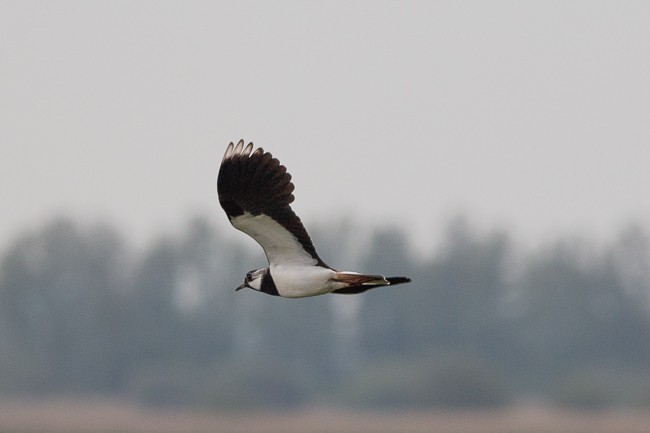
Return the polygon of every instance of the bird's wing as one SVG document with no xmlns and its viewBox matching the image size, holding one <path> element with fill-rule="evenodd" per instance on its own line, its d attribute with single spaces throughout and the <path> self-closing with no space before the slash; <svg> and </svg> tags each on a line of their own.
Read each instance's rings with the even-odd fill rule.
<svg viewBox="0 0 650 433">
<path fill-rule="evenodd" d="M 262 247 L 271 265 L 294 264 L 302 264 L 326 266 L 318 256 L 311 240 L 300 219 L 293 211 L 290 206 L 294 199 L 293 193 L 294 187 L 291 176 L 283 165 L 269 153 L 260 148 L 253 151 L 253 142 L 245 146 L 241 139 L 236 146 L 231 141 L 225 152 L 218 175 L 217 186 L 219 200 L 232 225 L 255 239 Z"/>
</svg>

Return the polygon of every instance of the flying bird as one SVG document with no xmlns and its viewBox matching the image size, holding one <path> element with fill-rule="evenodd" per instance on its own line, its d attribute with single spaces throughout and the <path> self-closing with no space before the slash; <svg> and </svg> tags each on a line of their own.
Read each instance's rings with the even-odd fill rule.
<svg viewBox="0 0 650 433">
<path fill-rule="evenodd" d="M 253 142 L 245 146 L 242 139 L 237 144 L 229 143 L 222 160 L 217 180 L 217 188 L 219 201 L 233 226 L 251 237 L 262 246 L 270 266 L 248 272 L 243 283 L 236 290 L 249 288 L 266 294 L 290 298 L 309 297 L 328 293 L 343 294 L 356 294 L 378 287 L 411 282 L 408 277 L 387 277 L 380 275 L 368 275 L 347 271 L 338 271 L 329 266 L 319 257 L 311 240 L 300 219 L 289 206 L 294 201 L 292 177 L 279 161 L 260 147 L 253 151 Z"/>
</svg>

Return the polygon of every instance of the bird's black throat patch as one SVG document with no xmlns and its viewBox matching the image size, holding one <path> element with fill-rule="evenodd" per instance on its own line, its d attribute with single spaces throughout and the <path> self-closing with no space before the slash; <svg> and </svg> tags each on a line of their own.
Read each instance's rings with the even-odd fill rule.
<svg viewBox="0 0 650 433">
<path fill-rule="evenodd" d="M 275 296 L 280 296 L 274 281 L 271 275 L 270 269 L 267 269 L 267 271 L 264 275 L 262 279 L 260 291 L 267 294 Z"/>
</svg>

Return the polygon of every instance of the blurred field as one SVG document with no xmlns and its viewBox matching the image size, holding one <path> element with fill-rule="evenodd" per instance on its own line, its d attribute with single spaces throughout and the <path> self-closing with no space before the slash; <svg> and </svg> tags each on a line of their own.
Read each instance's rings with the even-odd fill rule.
<svg viewBox="0 0 650 433">
<path fill-rule="evenodd" d="M 316 408 L 288 412 L 216 413 L 176 409 L 169 410 L 145 408 L 126 402 L 94 398 L 83 400 L 61 399 L 17 400 L 0 400 L 0 433 L 154 433 L 281 433 L 327 432 L 336 433 L 506 433 L 510 432 L 525 433 L 647 433 L 650 425 L 650 413 L 639 411 L 570 412 L 530 406 L 494 411 L 429 412 L 425 411 L 380 412 L 376 411 L 357 412 Z"/>
</svg>

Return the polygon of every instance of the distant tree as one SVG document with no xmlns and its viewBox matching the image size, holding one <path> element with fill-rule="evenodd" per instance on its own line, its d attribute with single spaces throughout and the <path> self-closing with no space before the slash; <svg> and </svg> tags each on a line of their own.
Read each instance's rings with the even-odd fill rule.
<svg viewBox="0 0 650 433">
<path fill-rule="evenodd" d="M 623 229 L 609 252 L 611 260 L 626 292 L 640 303 L 650 315 L 650 235 L 638 224 L 631 224 Z"/>
<path fill-rule="evenodd" d="M 466 221 L 458 218 L 449 225 L 445 239 L 434 257 L 418 262 L 409 256 L 405 235 L 398 232 L 380 233 L 375 237 L 368 263 L 380 263 L 379 268 L 408 273 L 413 279 L 413 283 L 384 291 L 364 300 L 360 318 L 364 321 L 365 343 L 371 352 L 377 355 L 406 350 L 427 353 L 434 351 L 462 348 L 470 351 L 479 352 L 494 345 L 502 323 L 503 304 L 509 288 L 505 278 L 505 261 L 509 253 L 509 243 L 505 234 L 497 232 L 483 236 L 475 233 Z M 389 255 L 391 262 L 387 261 L 376 255 Z"/>
<path fill-rule="evenodd" d="M 537 364 L 530 367 L 535 374 L 551 377 L 588 364 L 627 365 L 645 363 L 650 360 L 647 342 L 650 337 L 647 311 L 627 293 L 609 255 L 588 244 L 578 240 L 557 242 L 531 258 L 520 282 L 525 301 L 524 320 L 518 330 L 521 340 L 527 347 L 531 358 Z"/>
<path fill-rule="evenodd" d="M 124 246 L 117 233 L 104 226 L 97 226 L 82 232 L 69 220 L 59 219 L 37 232 L 21 236 L 9 249 L 2 261 L 0 307 L 3 323 L 7 326 L 8 344 L 11 349 L 25 354 L 40 366 L 42 376 L 38 378 L 38 388 L 45 390 L 74 390 L 108 389 L 114 386 L 120 374 L 121 360 L 119 350 L 114 350 L 119 344 L 120 335 L 121 299 L 125 282 L 118 270 L 124 268 L 123 254 Z"/>
<path fill-rule="evenodd" d="M 612 244 L 602 246 L 572 238 L 555 239 L 535 251 L 514 249 L 505 231 L 479 232 L 462 217 L 451 221 L 435 254 L 422 259 L 412 253 L 404 230 L 388 226 L 364 234 L 349 220 L 313 228 L 312 235 L 324 259 L 334 267 L 412 277 L 412 284 L 381 288 L 356 296 L 333 295 L 292 301 L 249 291 L 234 292 L 247 271 L 267 264 L 261 249 L 248 239 L 239 244 L 220 234 L 206 218 L 193 218 L 182 232 L 155 238 L 145 250 L 133 251 L 114 229 L 103 224 L 85 225 L 61 218 L 16 238 L 0 255 L 0 392 L 116 392 L 158 403 L 210 404 L 222 407 L 267 406 L 293 406 L 331 398 L 351 404 L 382 406 L 494 406 L 508 401 L 511 383 L 521 394 L 541 393 L 567 404 L 615 403 L 624 393 L 642 395 L 650 361 L 650 240 L 641 226 L 628 226 Z M 603 371 L 608 375 L 600 388 L 582 386 Z"/>
<path fill-rule="evenodd" d="M 431 269 L 430 302 L 432 317 L 438 323 L 432 330 L 435 341 L 442 345 L 477 350 L 478 346 L 488 346 L 494 343 L 492 340 L 503 315 L 503 307 L 509 288 L 506 278 L 507 271 L 506 267 L 510 252 L 509 240 L 506 234 L 501 232 L 494 232 L 483 235 L 476 233 L 465 219 L 457 218 L 450 223 L 447 230 L 447 236 L 435 257 Z"/>
<path fill-rule="evenodd" d="M 426 282 L 417 280 L 411 284 L 392 287 L 379 288 L 362 295 L 359 321 L 361 328 L 361 339 L 360 344 L 365 352 L 365 357 L 385 356 L 392 353 L 410 349 L 414 341 L 411 334 L 412 316 L 413 310 L 419 308 L 412 303 L 416 287 L 422 287 Z M 399 229 L 393 227 L 378 230 L 373 233 L 367 251 L 363 252 L 366 261 L 361 266 L 361 271 L 370 273 L 375 272 L 387 275 L 410 276 L 414 267 L 411 262 L 406 235 Z"/>
<path fill-rule="evenodd" d="M 173 356 L 182 340 L 180 333 L 178 311 L 174 302 L 179 263 L 174 239 L 161 237 L 156 240 L 150 248 L 146 251 L 142 260 L 135 268 L 130 297 L 134 311 L 130 335 L 132 339 L 130 346 L 134 360 L 141 363 L 152 362 L 157 362 L 162 358 Z"/>
<path fill-rule="evenodd" d="M 197 217 L 191 220 L 186 231 L 177 242 L 178 265 L 173 300 L 180 321 L 184 327 L 184 339 L 187 351 L 195 361 L 213 362 L 217 359 L 229 357 L 234 352 L 235 334 L 231 325 L 237 321 L 233 307 L 234 290 L 244 272 L 238 272 L 237 262 L 245 262 L 245 254 L 241 247 L 225 240 L 206 219 Z"/>
</svg>

